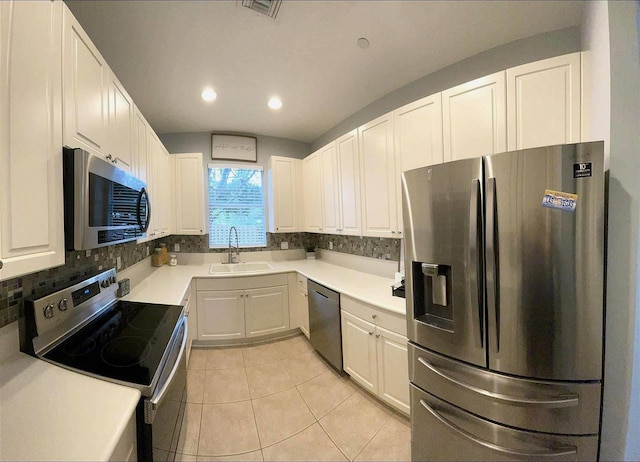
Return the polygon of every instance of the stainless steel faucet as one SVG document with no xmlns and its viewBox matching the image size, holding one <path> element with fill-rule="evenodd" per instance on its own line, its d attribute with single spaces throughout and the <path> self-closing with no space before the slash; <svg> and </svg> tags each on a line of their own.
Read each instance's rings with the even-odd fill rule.
<svg viewBox="0 0 640 462">
<path fill-rule="evenodd" d="M 229 232 L 228 255 L 228 259 L 227 263 L 232 264 L 230 263 L 234 263 L 234 258 L 240 256 L 239 255 L 239 241 L 238 234 L 237 230 L 235 226 L 231 226 Z M 231 241 L 232 235 L 232 231 L 236 232 L 235 233 L 236 240 L 235 253 L 235 257 L 233 255 Z"/>
</svg>

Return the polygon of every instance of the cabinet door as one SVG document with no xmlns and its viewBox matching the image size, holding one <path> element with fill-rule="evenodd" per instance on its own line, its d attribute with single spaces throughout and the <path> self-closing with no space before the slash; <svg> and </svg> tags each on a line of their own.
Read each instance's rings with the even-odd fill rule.
<svg viewBox="0 0 640 462">
<path fill-rule="evenodd" d="M 339 138 L 336 142 L 338 179 L 339 185 L 340 219 L 341 227 L 337 230 L 339 233 L 351 235 L 362 235 L 361 215 L 360 164 L 358 144 L 357 130 L 353 130 Z"/>
<path fill-rule="evenodd" d="M 380 327 L 376 327 L 379 396 L 389 404 L 407 414 L 410 412 L 409 384 L 408 363 L 407 338 Z"/>
<path fill-rule="evenodd" d="M 289 329 L 289 319 L 288 290 L 287 286 L 277 286 L 273 287 L 247 290 L 244 294 L 245 306 L 246 328 L 246 337 L 255 337 L 285 331 Z"/>
<path fill-rule="evenodd" d="M 186 153 L 184 154 L 176 154 L 171 157 L 175 160 L 175 196 L 176 234 L 183 235 L 203 235 L 205 229 L 204 206 L 204 178 L 203 157 L 203 153 Z"/>
<path fill-rule="evenodd" d="M 300 229 L 299 203 L 300 199 L 300 194 L 299 190 L 300 160 L 291 158 L 273 156 L 270 158 L 269 181 L 269 231 L 274 233 L 281 232 L 298 232 Z"/>
<path fill-rule="evenodd" d="M 580 141 L 580 105 L 581 92 L 580 53 L 573 53 L 519 66 L 506 70 L 508 141 L 508 150 L 514 150 L 558 144 L 575 143 Z"/>
<path fill-rule="evenodd" d="M 106 155 L 106 144 L 108 140 L 108 89 L 109 69 L 106 62 L 68 8 L 65 5 L 63 20 L 63 73 L 64 95 L 64 137 L 63 142 L 66 146 L 84 149 L 99 155 Z"/>
<path fill-rule="evenodd" d="M 242 338 L 245 337 L 244 291 L 197 291 L 197 318 L 198 340 L 216 340 Z"/>
<path fill-rule="evenodd" d="M 376 352 L 375 325 L 341 310 L 342 334 L 343 358 L 343 368 L 352 378 L 366 389 L 373 393 L 378 393 L 377 361 Z"/>
<path fill-rule="evenodd" d="M 393 125 L 392 114 L 389 113 L 370 122 L 358 129 L 361 167 L 361 186 L 363 235 L 385 237 L 397 237 L 397 212 L 396 169 L 393 145 Z"/>
<path fill-rule="evenodd" d="M 118 167 L 129 171 L 133 171 L 133 153 L 132 155 L 134 132 L 134 108 L 133 101 L 115 75 L 111 70 L 109 73 L 108 101 L 109 127 L 108 131 L 109 135 L 107 150 L 107 154 Z"/>
<path fill-rule="evenodd" d="M 505 72 L 502 71 L 452 88 L 442 92 L 444 147 L 444 160 L 449 161 L 475 157 L 506 151 L 506 111 Z"/>
<path fill-rule="evenodd" d="M 148 145 L 149 147 L 148 133 L 150 129 L 146 119 L 135 106 L 134 125 L 133 161 L 134 163 L 134 174 L 148 185 Z"/>
<path fill-rule="evenodd" d="M 311 232 L 320 232 L 322 229 L 322 197 L 321 190 L 322 186 L 321 171 L 321 158 L 318 151 L 303 159 L 304 216 L 305 222 L 305 230 Z"/>
<path fill-rule="evenodd" d="M 63 224 L 62 170 L 62 97 L 61 93 L 62 1 L 42 2 L 4 1 L 0 3 L 0 280 L 61 265 L 65 263 Z"/>
<path fill-rule="evenodd" d="M 322 189 L 323 223 L 323 232 L 334 234 L 341 228 L 340 215 L 338 172 L 337 156 L 335 143 L 331 143 L 320 150 L 320 157 Z"/>
<path fill-rule="evenodd" d="M 398 223 L 399 235 L 402 235 L 403 226 L 401 184 L 401 172 L 430 165 L 438 164 L 443 162 L 443 134 L 441 93 L 437 93 L 404 106 L 394 111 L 394 140 L 396 161 L 398 175 L 396 188 L 397 196 Z"/>
<path fill-rule="evenodd" d="M 169 154 L 169 153 L 164 146 L 162 146 L 163 160 L 163 202 L 161 205 L 164 213 L 163 232 L 166 236 L 175 232 L 175 180 L 175 157 Z"/>
<path fill-rule="evenodd" d="M 160 179 L 159 175 L 160 169 L 159 165 L 160 149 L 161 144 L 156 134 L 149 127 L 148 134 L 148 148 L 147 177 L 146 179 L 151 207 L 151 218 L 147 233 L 149 238 L 154 239 L 160 236 L 162 219 L 161 218 L 162 201 L 160 197 L 159 187 Z"/>
</svg>

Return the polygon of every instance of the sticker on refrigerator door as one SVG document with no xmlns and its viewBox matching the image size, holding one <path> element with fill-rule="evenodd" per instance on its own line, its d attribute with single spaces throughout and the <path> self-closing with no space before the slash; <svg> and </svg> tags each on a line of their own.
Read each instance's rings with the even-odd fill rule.
<svg viewBox="0 0 640 462">
<path fill-rule="evenodd" d="M 573 164 L 573 178 L 579 178 L 592 177 L 592 162 L 587 162 L 585 163 L 577 163 Z"/>
<path fill-rule="evenodd" d="M 543 207 L 551 208 L 560 210 L 574 212 L 577 204 L 578 195 L 551 190 L 545 190 L 545 193 L 542 202 Z"/>
</svg>

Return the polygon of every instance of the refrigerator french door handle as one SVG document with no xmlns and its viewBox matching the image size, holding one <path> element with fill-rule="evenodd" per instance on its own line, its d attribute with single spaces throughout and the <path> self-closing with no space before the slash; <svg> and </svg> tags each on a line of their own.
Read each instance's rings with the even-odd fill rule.
<svg viewBox="0 0 640 462">
<path fill-rule="evenodd" d="M 577 454 L 577 448 L 573 446 L 564 447 L 557 450 L 553 450 L 544 452 L 534 452 L 520 451 L 492 443 L 482 439 L 472 434 L 455 424 L 451 422 L 441 415 L 427 403 L 424 399 L 420 399 L 420 404 L 435 418 L 450 429 L 477 444 L 494 451 L 515 456 L 535 459 L 540 458 L 552 458 L 575 455 Z"/>
<path fill-rule="evenodd" d="M 480 283 L 482 279 L 482 268 L 479 253 L 479 249 L 481 245 L 481 231 L 479 227 L 481 214 L 480 203 L 480 179 L 472 179 L 469 209 L 469 248 L 470 288 L 476 292 L 470 294 L 470 298 L 472 306 L 472 312 L 477 313 L 478 326 L 476 331 L 479 336 L 479 347 L 483 349 L 484 345 L 483 300 L 484 299 L 482 287 Z"/>
<path fill-rule="evenodd" d="M 549 399 L 521 398 L 517 398 L 506 395 L 493 392 L 464 383 L 444 373 L 426 359 L 420 356 L 417 360 L 435 374 L 463 388 L 468 390 L 498 401 L 503 401 L 512 405 L 521 405 L 542 406 L 556 408 L 560 408 L 577 406 L 579 402 L 579 398 L 577 394 L 573 393 L 560 396 L 556 398 Z"/>
<path fill-rule="evenodd" d="M 496 319 L 495 323 L 496 345 L 496 351 L 499 352 L 500 348 L 500 305 L 498 284 L 499 282 L 499 266 L 498 259 L 499 251 L 497 213 L 496 186 L 496 178 L 488 178 L 486 186 L 487 203 L 486 210 L 486 217 L 487 237 L 486 241 L 487 263 L 487 297 L 488 309 L 494 309 Z"/>
</svg>

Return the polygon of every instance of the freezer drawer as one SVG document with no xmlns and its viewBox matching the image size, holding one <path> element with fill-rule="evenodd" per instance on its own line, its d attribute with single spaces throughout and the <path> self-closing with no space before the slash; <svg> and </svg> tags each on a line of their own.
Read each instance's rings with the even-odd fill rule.
<svg viewBox="0 0 640 462">
<path fill-rule="evenodd" d="M 409 343 L 410 381 L 419 387 L 453 404 L 485 418 L 519 428 L 550 433 L 578 435 L 596 435 L 599 431 L 601 392 L 601 383 L 552 382 L 517 378 L 495 373 L 456 361 Z"/>
<path fill-rule="evenodd" d="M 597 460 L 598 440 L 597 436 L 565 436 L 517 430 L 488 421 L 449 404 L 419 389 L 411 384 L 411 418 L 412 432 L 411 441 L 412 461 L 430 460 L 465 461 L 506 460 L 557 461 Z"/>
</svg>

